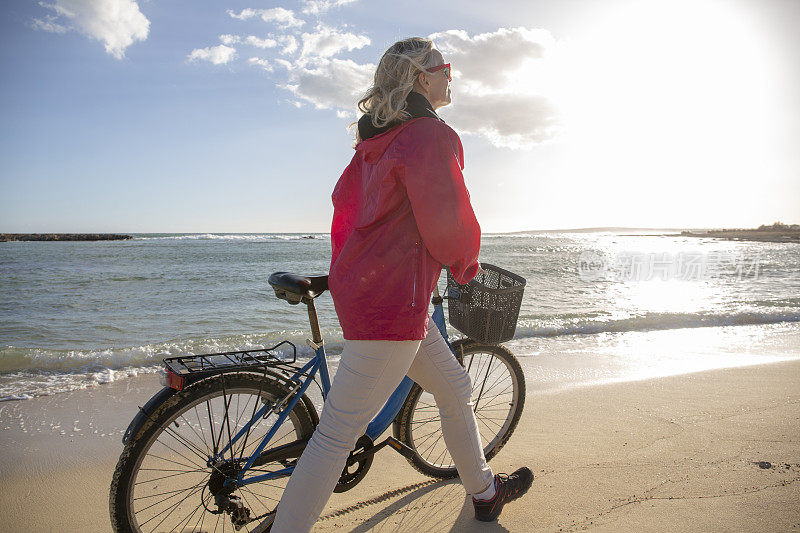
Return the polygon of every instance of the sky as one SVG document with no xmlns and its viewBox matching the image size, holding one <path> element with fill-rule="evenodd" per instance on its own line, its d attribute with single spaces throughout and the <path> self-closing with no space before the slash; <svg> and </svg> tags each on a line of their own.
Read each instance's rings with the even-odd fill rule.
<svg viewBox="0 0 800 533">
<path fill-rule="evenodd" d="M 800 2 L 789 0 L 669 0 L 427 1 L 305 0 L 273 2 L 245 0 L 5 0 L 0 21 L 0 232 L 328 232 L 333 187 L 353 154 L 353 137 L 347 126 L 357 119 L 356 102 L 368 87 L 380 56 L 393 42 L 411 36 L 429 36 L 453 68 L 452 104 L 440 110 L 442 118 L 460 134 L 465 148 L 465 179 L 483 232 L 610 226 L 669 228 L 753 227 L 774 222 L 800 223 L 800 11 Z"/>
</svg>

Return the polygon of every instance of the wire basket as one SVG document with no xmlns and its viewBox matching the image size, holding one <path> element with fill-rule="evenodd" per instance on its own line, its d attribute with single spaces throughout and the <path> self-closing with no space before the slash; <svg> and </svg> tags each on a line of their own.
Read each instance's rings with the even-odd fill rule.
<svg viewBox="0 0 800 533">
<path fill-rule="evenodd" d="M 447 272 L 447 290 L 449 321 L 452 326 L 470 338 L 482 343 L 497 344 L 512 339 L 514 335 L 526 282 L 525 278 L 493 265 L 481 263 L 481 267 L 486 273 L 479 272 L 474 279 L 463 285 L 457 284 L 448 267 Z"/>
</svg>

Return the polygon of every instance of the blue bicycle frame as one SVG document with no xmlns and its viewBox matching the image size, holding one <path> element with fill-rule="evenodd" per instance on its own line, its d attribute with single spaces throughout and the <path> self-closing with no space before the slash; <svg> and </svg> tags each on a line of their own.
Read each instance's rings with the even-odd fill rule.
<svg viewBox="0 0 800 533">
<path fill-rule="evenodd" d="M 289 381 L 295 384 L 292 397 L 286 406 L 280 406 L 281 412 L 279 416 L 253 453 L 246 461 L 236 480 L 237 485 L 241 486 L 288 476 L 294 470 L 293 466 L 265 474 L 245 477 L 244 475 L 253 464 L 300 400 L 319 373 L 323 398 L 327 398 L 331 385 L 325 350 L 323 343 L 316 344 L 309 340 L 309 344 L 315 349 L 315 356 L 291 377 Z M 368 425 L 365 433 L 373 442 L 390 426 L 402 407 L 415 382 L 406 376 L 399 386 L 392 394 L 382 409 Z M 239 432 L 232 438 L 230 442 L 208 461 L 210 466 L 222 459 L 225 453 L 241 438 L 248 433 L 252 423 L 265 415 L 269 409 L 276 409 L 274 405 L 265 404 Z M 434 310 L 432 318 L 449 346 L 442 301 L 436 288 L 434 292 Z"/>
</svg>

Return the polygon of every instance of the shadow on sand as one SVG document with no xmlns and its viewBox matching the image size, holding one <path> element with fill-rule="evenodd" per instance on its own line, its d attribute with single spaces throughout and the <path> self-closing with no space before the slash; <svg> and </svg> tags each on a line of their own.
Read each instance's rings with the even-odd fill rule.
<svg viewBox="0 0 800 533">
<path fill-rule="evenodd" d="M 418 531 L 427 533 L 438 532 L 456 532 L 478 531 L 507 532 L 508 530 L 496 522 L 488 523 L 475 521 L 473 506 L 458 479 L 423 482 L 393 490 L 371 499 L 359 502 L 321 517 L 322 523 L 355 533 L 378 532 Z"/>
</svg>

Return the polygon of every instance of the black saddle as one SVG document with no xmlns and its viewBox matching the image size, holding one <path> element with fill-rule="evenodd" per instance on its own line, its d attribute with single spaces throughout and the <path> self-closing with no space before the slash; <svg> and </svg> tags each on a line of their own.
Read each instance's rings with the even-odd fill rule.
<svg viewBox="0 0 800 533">
<path fill-rule="evenodd" d="M 275 272 L 269 276 L 268 281 L 273 288 L 277 297 L 285 300 L 292 304 L 298 304 L 305 300 L 312 300 L 324 292 L 328 287 L 328 276 L 306 276 L 285 272 Z"/>
</svg>

